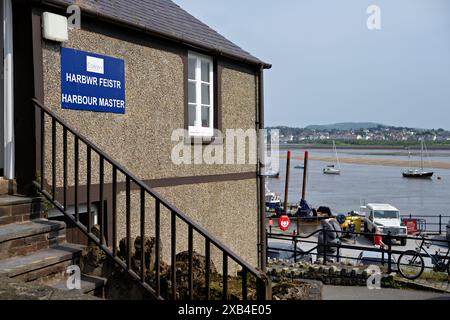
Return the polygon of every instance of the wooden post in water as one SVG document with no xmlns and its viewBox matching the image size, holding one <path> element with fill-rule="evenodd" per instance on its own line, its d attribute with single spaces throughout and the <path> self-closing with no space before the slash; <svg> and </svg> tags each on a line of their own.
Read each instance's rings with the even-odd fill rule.
<svg viewBox="0 0 450 320">
<path fill-rule="evenodd" d="M 306 200 L 306 194 L 307 178 L 308 164 L 309 152 L 307 151 L 305 151 L 304 160 L 303 181 L 302 190 L 302 195 L 301 199 L 304 200 Z"/>
<path fill-rule="evenodd" d="M 288 206 L 288 195 L 289 185 L 290 169 L 291 153 L 290 149 L 287 153 L 286 175 L 285 183 L 285 187 L 284 206 L 284 213 L 287 214 Z"/>
<path fill-rule="evenodd" d="M 306 196 L 307 178 L 308 164 L 309 152 L 305 150 L 304 161 L 303 179 L 302 192 L 301 199 L 304 200 L 306 200 Z M 297 217 L 297 235 L 301 234 L 300 233 L 300 217 Z"/>
</svg>

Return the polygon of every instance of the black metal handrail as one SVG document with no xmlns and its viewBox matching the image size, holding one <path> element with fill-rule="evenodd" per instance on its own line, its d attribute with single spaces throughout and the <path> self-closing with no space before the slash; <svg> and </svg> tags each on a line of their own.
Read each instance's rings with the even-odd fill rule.
<svg viewBox="0 0 450 320">
<path fill-rule="evenodd" d="M 97 245 L 118 265 L 137 281 L 151 294 L 158 299 L 164 299 L 161 295 L 160 260 L 161 206 L 165 208 L 170 212 L 171 236 L 170 256 L 171 264 L 171 286 L 170 299 L 177 300 L 176 261 L 177 221 L 183 221 L 188 226 L 188 279 L 189 299 L 192 300 L 194 296 L 193 274 L 194 232 L 204 238 L 206 263 L 205 278 L 205 299 L 210 300 L 211 262 L 211 245 L 216 248 L 222 253 L 222 297 L 225 301 L 228 296 L 228 259 L 232 260 L 240 266 L 242 278 L 242 298 L 247 301 L 249 275 L 256 279 L 257 300 L 264 300 L 270 298 L 271 285 L 270 280 L 264 273 L 250 265 L 217 239 L 157 193 L 141 180 L 96 146 L 88 139 L 71 127 L 60 117 L 44 106 L 36 99 L 31 99 L 40 117 L 40 139 L 35 143 L 40 143 L 40 147 L 36 148 L 37 158 L 40 162 L 39 181 L 33 182 L 39 191 L 60 211 L 92 241 Z M 147 195 L 155 200 L 155 276 L 155 287 L 150 286 L 145 279 L 144 247 L 145 243 L 145 199 Z M 131 183 L 135 184 L 140 192 L 140 221 L 141 269 L 139 274 L 131 269 Z M 118 172 L 125 176 L 126 208 L 126 238 L 127 256 L 125 261 L 118 257 L 117 238 L 117 176 Z M 100 236 L 96 236 L 92 233 L 91 224 L 91 191 L 92 151 L 99 156 L 99 196 L 100 200 L 99 221 Z M 105 243 L 104 207 L 103 209 L 104 195 L 105 162 L 112 167 L 112 250 Z M 87 203 L 89 217 L 87 226 L 80 222 L 79 211 L 79 182 L 80 142 L 86 146 L 87 183 L 86 181 Z M 74 199 L 75 217 L 67 211 L 68 175 L 68 153 L 67 142 L 69 133 L 74 137 Z M 57 200 L 56 174 L 57 161 L 56 148 L 57 124 L 63 128 L 63 204 Z M 52 176 L 51 187 L 46 184 L 45 164 L 46 159 L 45 154 L 45 125 L 46 115 L 51 119 L 51 139 L 52 149 L 51 162 Z"/>
</svg>

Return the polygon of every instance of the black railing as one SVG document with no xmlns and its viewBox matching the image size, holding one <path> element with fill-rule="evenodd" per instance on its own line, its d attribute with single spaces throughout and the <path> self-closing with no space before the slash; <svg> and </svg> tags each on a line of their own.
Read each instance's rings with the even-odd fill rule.
<svg viewBox="0 0 450 320">
<path fill-rule="evenodd" d="M 255 281 L 256 299 L 261 300 L 270 299 L 271 285 L 266 275 L 243 260 L 226 246 L 192 220 L 125 168 L 118 163 L 70 126 L 61 118 L 45 107 L 34 98 L 33 103 L 38 113 L 40 121 L 38 125 L 39 138 L 36 142 L 41 145 L 37 148 L 37 158 L 40 163 L 40 171 L 35 184 L 39 191 L 43 195 L 94 243 L 102 249 L 116 264 L 122 268 L 144 288 L 157 299 L 163 299 L 161 291 L 161 209 L 168 211 L 170 220 L 170 246 L 171 278 L 170 299 L 177 300 L 177 270 L 176 266 L 177 246 L 177 224 L 182 223 L 188 228 L 188 299 L 194 299 L 193 270 L 194 242 L 194 235 L 203 239 L 206 263 L 204 293 L 207 300 L 211 299 L 211 267 L 210 263 L 212 246 L 217 249 L 222 260 L 222 298 L 226 300 L 229 296 L 228 286 L 229 276 L 228 263 L 230 259 L 236 263 L 241 270 L 242 282 L 242 299 L 247 300 L 249 282 L 252 276 Z M 154 218 L 153 222 L 155 233 L 155 277 L 153 285 L 147 284 L 146 277 L 145 252 L 146 224 L 147 216 L 145 202 L 147 198 L 154 200 Z M 140 271 L 132 270 L 132 230 L 131 213 L 132 215 L 131 190 L 132 183 L 139 192 L 139 211 L 141 260 Z M 79 203 L 80 189 L 80 143 L 86 150 L 86 179 L 86 199 L 89 216 L 87 226 L 80 222 Z M 105 193 L 105 164 L 111 169 L 112 198 L 111 210 L 112 222 L 112 249 L 105 242 L 106 235 L 104 199 Z M 91 228 L 92 224 L 91 209 L 92 194 L 93 154 L 99 158 L 98 166 L 99 230 L 99 236 L 94 235 Z M 68 212 L 69 185 L 68 180 L 69 152 L 67 143 L 70 134 L 74 142 L 73 157 L 74 188 L 73 192 L 75 213 L 74 216 Z M 118 226 L 118 211 L 117 198 L 119 179 L 119 173 L 125 179 L 125 226 Z M 47 186 L 46 167 L 47 163 L 46 150 L 46 119 L 50 119 L 51 131 L 51 186 Z M 58 129 L 62 131 L 62 144 L 63 148 L 62 163 L 62 204 L 58 198 L 57 177 L 59 172 L 57 168 L 60 163 L 57 152 L 57 145 Z M 117 246 L 119 230 L 125 229 L 126 248 L 127 255 L 123 260 L 119 255 Z"/>
<path fill-rule="evenodd" d="M 315 256 L 321 260 L 322 264 L 326 264 L 332 259 L 339 263 L 342 259 L 359 261 L 360 257 L 342 255 L 341 250 L 345 249 L 358 251 L 361 252 L 365 251 L 381 253 L 382 260 L 380 261 L 383 266 L 387 265 L 387 273 L 393 272 L 397 262 L 393 260 L 393 255 L 400 255 L 408 250 L 395 250 L 392 246 L 393 241 L 399 237 L 390 234 L 382 235 L 386 242 L 386 246 L 373 246 L 353 245 L 347 244 L 341 241 L 335 242 L 331 242 L 327 241 L 327 236 L 323 236 L 324 240 L 321 244 L 314 237 L 320 234 L 335 233 L 347 236 L 356 237 L 361 236 L 368 237 L 381 236 L 373 233 L 345 231 L 339 231 L 320 228 L 309 234 L 305 235 L 294 235 L 268 232 L 267 239 L 286 241 L 293 243 L 293 249 L 271 247 L 268 243 L 267 248 L 268 251 L 276 251 L 292 253 L 291 259 L 295 263 L 303 257 L 308 255 Z M 446 244 L 448 249 L 450 245 L 450 240 L 440 239 L 436 238 L 430 239 L 423 237 L 425 236 L 401 236 L 408 240 L 423 241 L 424 239 L 430 241 L 440 244 Z M 305 251 L 300 248 L 301 243 L 314 245 L 313 247 Z M 425 265 L 425 269 L 433 269 L 433 266 Z M 422 258 L 430 258 L 422 252 L 421 252 Z M 329 249 L 336 249 L 332 254 Z M 408 249 L 414 251 L 416 247 Z M 322 253 L 317 252 L 321 248 Z M 366 260 L 371 261 L 370 256 Z M 417 243 L 418 247 L 421 244 Z"/>
<path fill-rule="evenodd" d="M 415 220 L 417 229 L 414 234 L 442 235 L 447 233 L 447 227 L 450 222 L 450 215 L 429 215 L 407 214 L 403 214 L 401 217 L 402 221 L 409 220 Z M 323 216 L 303 217 L 296 215 L 289 215 L 292 223 L 294 224 L 298 223 L 298 227 L 303 227 L 309 224 L 317 224 L 322 220 L 328 218 Z M 272 221 L 275 225 L 280 216 L 274 215 L 272 216 L 267 216 L 265 221 Z M 277 229 L 269 224 L 269 231 L 272 232 L 272 229 Z"/>
<path fill-rule="evenodd" d="M 401 215 L 402 219 L 410 219 L 417 220 L 419 224 L 420 231 L 430 234 L 432 233 L 441 235 L 446 232 L 446 227 L 450 221 L 450 215 L 424 215 L 408 214 L 404 214 L 406 215 Z"/>
</svg>

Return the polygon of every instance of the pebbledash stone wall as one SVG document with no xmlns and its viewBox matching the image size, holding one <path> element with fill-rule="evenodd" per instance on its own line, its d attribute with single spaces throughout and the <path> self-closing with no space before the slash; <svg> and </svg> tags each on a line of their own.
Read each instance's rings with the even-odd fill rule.
<svg viewBox="0 0 450 320">
<path fill-rule="evenodd" d="M 192 219 L 221 241 L 251 264 L 257 266 L 257 245 L 256 232 L 258 223 L 256 215 L 248 214 L 257 212 L 258 208 L 256 192 L 257 188 L 255 179 L 229 182 L 220 182 L 160 188 L 155 190 L 182 211 L 188 213 Z M 170 265 L 170 251 L 171 245 L 170 232 L 171 224 L 169 211 L 161 207 L 161 229 L 163 260 Z M 132 216 L 132 237 L 140 235 L 139 210 L 139 192 L 133 192 L 131 198 L 131 205 L 134 210 Z M 188 251 L 188 230 L 185 224 L 178 220 L 177 227 L 177 252 Z M 154 235 L 154 201 L 146 201 L 146 229 L 148 234 Z M 204 255 L 205 242 L 203 237 L 194 232 L 194 248 L 197 253 Z M 219 251 L 212 246 L 211 251 L 212 259 L 218 270 L 222 271 L 222 256 Z M 118 218 L 118 225 L 125 226 L 125 206 L 121 205 L 119 209 Z M 125 203 L 125 193 L 119 193 L 118 198 L 119 203 Z M 125 237 L 125 229 L 121 228 L 119 232 L 119 239 Z M 229 259 L 230 270 L 237 270 L 233 262 Z"/>
<path fill-rule="evenodd" d="M 62 45 L 66 47 L 124 59 L 125 63 L 126 95 L 126 114 L 100 113 L 61 109 L 60 45 L 43 40 L 44 104 L 113 158 L 142 180 L 255 172 L 253 179 L 158 188 L 158 192 L 253 265 L 257 266 L 257 251 L 258 191 L 256 175 L 257 166 L 253 164 L 237 165 L 175 165 L 171 160 L 171 152 L 176 143 L 171 141 L 172 130 L 184 128 L 184 71 L 183 56 L 187 54 L 187 50 L 144 41 L 127 40 L 120 36 L 107 34 L 98 30 L 93 25 L 86 29 L 70 31 L 69 41 Z M 223 130 L 238 128 L 246 130 L 256 128 L 257 92 L 257 77 L 254 71 L 219 60 L 221 71 L 221 126 Z M 119 226 L 119 236 L 125 233 L 125 192 L 118 194 Z M 80 144 L 80 185 L 86 184 L 86 149 Z M 69 144 L 68 181 L 71 187 L 74 183 L 74 163 L 71 155 L 74 145 L 70 137 Z M 57 130 L 57 172 L 62 173 L 62 130 Z M 162 221 L 164 256 L 168 257 L 169 242 L 168 221 Z M 50 165 L 51 144 L 47 143 L 46 180 L 51 182 L 51 169 Z M 99 183 L 97 158 L 93 153 L 92 184 Z M 187 246 L 187 230 L 179 229 L 179 250 Z M 134 210 L 132 230 L 135 235 L 139 229 L 138 210 Z M 111 183 L 111 166 L 105 165 L 105 184 Z M 148 199 L 147 208 L 148 221 L 152 221 L 152 208 L 154 203 Z M 46 140 L 51 141 L 50 121 L 47 121 Z M 196 250 L 202 253 L 204 244 L 196 240 Z M 133 191 L 132 199 L 133 205 L 137 205 L 138 193 Z M 63 186 L 62 174 L 56 177 L 58 187 Z M 219 268 L 221 257 L 213 254 Z M 150 222 L 146 230 L 153 232 Z M 118 175 L 119 181 L 124 181 L 124 176 Z"/>
<path fill-rule="evenodd" d="M 184 128 L 185 107 L 184 102 L 184 72 L 183 55 L 187 55 L 187 51 L 168 47 L 156 48 L 133 43 L 85 30 L 71 30 L 68 42 L 64 43 L 64 47 L 120 58 L 125 60 L 126 114 L 103 113 L 61 109 L 60 45 L 45 41 L 43 51 L 44 85 L 45 105 L 82 133 L 103 150 L 128 169 L 142 179 L 155 179 L 250 172 L 257 172 L 257 164 L 213 165 L 176 165 L 171 160 L 172 149 L 177 143 L 171 141 L 172 131 Z M 221 107 L 222 129 L 256 129 L 257 87 L 257 79 L 256 74 L 224 62 L 219 62 L 221 69 Z M 81 162 L 80 173 L 85 164 Z M 51 145 L 46 151 L 51 152 Z M 59 176 L 58 182 L 63 183 Z M 62 157 L 62 152 L 57 155 Z"/>
</svg>

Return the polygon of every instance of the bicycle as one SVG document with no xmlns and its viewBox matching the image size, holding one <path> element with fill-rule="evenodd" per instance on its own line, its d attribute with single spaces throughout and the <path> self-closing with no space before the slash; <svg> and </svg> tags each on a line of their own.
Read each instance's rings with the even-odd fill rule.
<svg viewBox="0 0 450 320">
<path fill-rule="evenodd" d="M 402 253 L 399 258 L 397 264 L 399 273 L 405 278 L 409 280 L 414 280 L 420 277 L 425 269 L 425 265 L 424 260 L 422 256 L 422 251 L 430 258 L 433 265 L 433 270 L 436 272 L 447 272 L 450 277 L 450 247 L 445 256 L 440 255 L 440 250 L 433 255 L 426 250 L 429 249 L 431 245 L 431 241 L 427 241 L 423 235 L 422 241 L 419 247 L 415 250 L 409 250 Z"/>
</svg>

